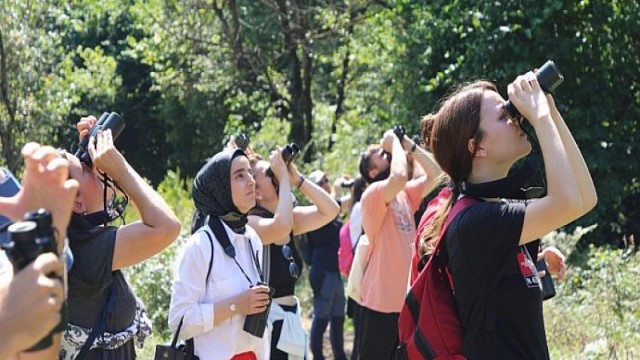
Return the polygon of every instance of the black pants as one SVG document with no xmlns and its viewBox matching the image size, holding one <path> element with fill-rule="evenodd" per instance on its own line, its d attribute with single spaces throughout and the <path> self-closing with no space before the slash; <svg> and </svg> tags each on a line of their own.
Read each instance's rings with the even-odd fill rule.
<svg viewBox="0 0 640 360">
<path fill-rule="evenodd" d="M 344 317 L 332 317 L 329 321 L 329 319 L 314 318 L 312 324 L 310 334 L 310 346 L 314 360 L 324 360 L 323 349 L 323 336 L 329 322 L 331 323 L 330 330 L 330 341 L 334 358 L 336 360 L 346 360 L 346 356 L 344 350 L 343 331 Z"/>
<path fill-rule="evenodd" d="M 399 342 L 398 333 L 398 321 L 399 313 L 384 313 L 375 311 L 365 307 L 361 307 L 359 326 L 360 336 L 358 348 L 358 359 L 365 360 L 393 360 L 395 357 L 395 353 Z"/>
<path fill-rule="evenodd" d="M 347 315 L 353 319 L 354 335 L 353 346 L 350 360 L 358 360 L 358 348 L 360 340 L 360 332 L 361 334 L 360 325 L 360 321 L 362 308 L 359 303 L 352 299 L 353 298 L 348 298 L 347 304 Z"/>
</svg>

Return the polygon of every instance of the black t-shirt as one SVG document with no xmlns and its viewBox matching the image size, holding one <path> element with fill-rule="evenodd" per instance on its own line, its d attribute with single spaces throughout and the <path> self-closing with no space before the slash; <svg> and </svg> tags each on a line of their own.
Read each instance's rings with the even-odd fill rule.
<svg viewBox="0 0 640 360">
<path fill-rule="evenodd" d="M 342 223 L 337 218 L 317 230 L 307 233 L 306 235 L 311 255 L 311 272 L 324 271 L 339 272 L 338 255 L 338 251 L 340 244 L 339 234 Z"/>
<path fill-rule="evenodd" d="M 274 244 L 268 245 L 270 253 L 269 281 L 269 285 L 275 289 L 274 298 L 284 297 L 285 296 L 294 295 L 295 286 L 297 279 L 292 276 L 289 270 L 290 260 L 286 258 L 283 253 L 283 246 Z M 303 262 L 291 235 L 290 240 L 286 245 L 290 247 L 294 261 L 297 265 L 298 269 L 298 277 L 301 273 L 303 268 Z"/>
<path fill-rule="evenodd" d="M 117 227 L 109 227 L 104 231 L 91 239 L 75 239 L 70 235 L 69 241 L 74 258 L 74 264 L 68 274 L 68 322 L 86 328 L 92 328 L 97 318 L 101 313 L 107 301 L 110 289 L 113 288 L 115 299 L 114 311 L 108 316 L 105 322 L 105 331 L 114 333 L 126 329 L 134 319 L 136 308 L 136 300 L 132 289 L 121 271 L 112 271 L 112 265 Z M 117 349 L 104 352 L 104 359 L 135 359 L 135 354 L 133 340 Z M 101 350 L 92 350 L 85 359 L 100 359 Z"/>
<path fill-rule="evenodd" d="M 536 259 L 540 241 L 535 241 L 524 246 L 518 245 L 522 229 L 526 206 L 524 202 L 501 201 L 497 202 L 480 202 L 463 211 L 452 222 L 445 237 L 449 258 L 449 264 L 454 280 L 458 309 L 464 331 L 464 353 L 470 359 L 549 359 L 544 326 L 540 281 L 532 258 Z"/>
</svg>

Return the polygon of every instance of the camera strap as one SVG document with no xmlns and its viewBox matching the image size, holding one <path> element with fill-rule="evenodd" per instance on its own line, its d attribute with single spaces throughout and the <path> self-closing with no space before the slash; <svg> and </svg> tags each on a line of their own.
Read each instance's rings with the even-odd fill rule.
<svg viewBox="0 0 640 360">
<path fill-rule="evenodd" d="M 235 249 L 228 236 L 219 217 L 215 216 L 209 216 L 209 225 L 213 232 L 217 240 L 222 247 L 226 255 L 232 258 L 251 286 L 255 285 L 254 284 L 237 260 Z M 249 242 L 250 250 L 250 257 L 259 276 L 261 281 L 264 281 L 262 272 L 260 268 L 257 256 L 257 250 L 255 253 L 250 240 Z"/>
<path fill-rule="evenodd" d="M 105 325 L 107 316 L 113 312 L 116 304 L 115 294 L 113 281 L 109 289 L 109 294 L 106 302 L 103 308 L 97 317 L 92 328 L 90 333 L 87 339 L 81 348 L 80 351 L 76 357 L 76 360 L 82 360 L 90 350 L 97 337 L 104 332 Z"/>
<path fill-rule="evenodd" d="M 460 193 L 467 196 L 479 198 L 494 198 L 498 197 L 516 199 L 527 199 L 539 197 L 545 190 L 544 188 L 536 187 L 525 188 L 525 184 L 540 172 L 540 160 L 539 156 L 535 154 L 531 154 L 519 168 L 504 178 L 489 182 L 474 184 L 463 181 L 460 185 Z"/>
</svg>

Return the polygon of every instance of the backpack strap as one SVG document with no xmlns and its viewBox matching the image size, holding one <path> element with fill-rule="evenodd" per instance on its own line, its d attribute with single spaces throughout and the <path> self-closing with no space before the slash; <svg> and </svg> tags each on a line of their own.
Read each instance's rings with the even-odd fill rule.
<svg viewBox="0 0 640 360">
<path fill-rule="evenodd" d="M 106 320 L 107 316 L 112 313 L 115 307 L 115 292 L 113 286 L 113 281 L 109 288 L 109 294 L 106 302 L 102 310 L 98 315 L 92 327 L 91 332 L 76 357 L 77 360 L 82 360 L 90 350 L 98 335 L 103 333 Z"/>
<path fill-rule="evenodd" d="M 263 245 L 262 247 L 263 251 L 262 260 L 263 276 L 264 276 L 263 280 L 266 285 L 268 285 L 270 280 L 270 273 L 271 253 L 270 249 L 271 249 L 270 245 Z"/>
<path fill-rule="evenodd" d="M 208 266 L 207 274 L 205 280 L 205 292 L 211 274 L 213 262 L 214 252 L 213 240 L 209 232 L 203 229 L 202 231 L 207 235 L 211 248 L 211 255 Z M 195 347 L 193 338 L 190 338 L 184 341 L 186 347 L 185 352 L 190 356 L 194 356 Z M 179 325 L 173 338 L 171 344 L 171 348 L 176 349 L 176 347 L 182 325 L 183 324 L 184 316 L 180 319 Z"/>
<path fill-rule="evenodd" d="M 211 249 L 211 255 L 210 260 L 208 265 L 208 269 L 205 281 L 205 290 L 208 283 L 212 269 L 214 252 L 213 241 L 211 236 L 208 231 L 204 230 L 202 230 L 207 236 L 210 243 Z M 179 325 L 178 330 L 180 327 Z"/>
<path fill-rule="evenodd" d="M 447 217 L 439 236 L 431 257 L 435 262 L 434 258 L 442 256 L 446 252 L 446 248 L 442 249 L 443 244 L 446 233 L 450 224 L 457 216 L 461 212 L 477 202 L 479 201 L 474 198 L 464 196 L 456 201 Z M 448 266 L 446 263 L 442 265 L 444 265 L 446 269 L 445 273 L 446 273 L 449 284 L 452 290 L 455 290 L 452 273 L 449 270 Z"/>
<path fill-rule="evenodd" d="M 360 233 L 360 236 L 358 236 L 355 242 L 352 247 L 352 252 L 354 256 L 356 251 L 357 247 L 362 236 L 362 235 L 366 234 L 364 233 L 364 229 L 362 229 Z"/>
<path fill-rule="evenodd" d="M 449 213 L 441 231 L 432 254 L 436 254 L 440 249 L 447 230 L 452 221 L 456 218 L 457 215 L 465 209 L 479 201 L 474 198 L 468 197 L 465 196 L 457 200 Z"/>
</svg>

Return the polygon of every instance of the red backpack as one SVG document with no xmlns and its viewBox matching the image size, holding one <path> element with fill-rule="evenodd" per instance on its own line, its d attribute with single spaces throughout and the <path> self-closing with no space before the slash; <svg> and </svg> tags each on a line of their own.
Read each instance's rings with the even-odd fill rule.
<svg viewBox="0 0 640 360">
<path fill-rule="evenodd" d="M 414 243 L 413 255 L 410 274 L 410 284 L 413 284 L 416 280 L 424 264 L 422 259 L 418 256 L 420 247 L 420 239 L 426 227 L 431 223 L 439 208 L 447 204 L 451 198 L 452 192 L 450 186 L 444 186 L 434 198 L 430 200 L 422 216 L 417 228 L 416 237 Z"/>
<path fill-rule="evenodd" d="M 410 288 L 398 319 L 400 345 L 398 347 L 396 359 L 412 359 L 462 360 L 467 359 L 462 355 L 463 343 L 463 331 L 456 307 L 453 286 L 453 280 L 447 266 L 447 257 L 441 248 L 444 236 L 451 221 L 464 209 L 474 204 L 477 200 L 471 198 L 463 197 L 457 201 L 449 214 L 438 239 L 433 252 L 426 265 Z"/>
</svg>

